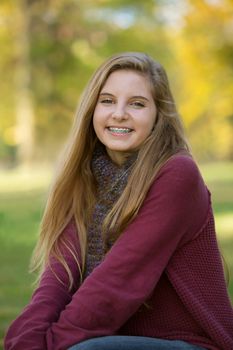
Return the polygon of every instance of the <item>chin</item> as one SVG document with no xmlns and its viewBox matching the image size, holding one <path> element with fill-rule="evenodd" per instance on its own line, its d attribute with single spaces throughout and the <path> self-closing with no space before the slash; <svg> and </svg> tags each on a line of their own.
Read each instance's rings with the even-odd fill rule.
<svg viewBox="0 0 233 350">
<path fill-rule="evenodd" d="M 113 152 L 124 152 L 125 153 L 134 151 L 130 148 L 111 148 L 109 147 L 107 148 Z"/>
</svg>

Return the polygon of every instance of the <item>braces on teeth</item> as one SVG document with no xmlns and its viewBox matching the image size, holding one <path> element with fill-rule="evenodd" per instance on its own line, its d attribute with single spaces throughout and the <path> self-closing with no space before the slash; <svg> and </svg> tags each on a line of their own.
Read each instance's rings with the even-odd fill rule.
<svg viewBox="0 0 233 350">
<path fill-rule="evenodd" d="M 113 132 L 120 133 L 128 133 L 132 130 L 131 129 L 125 128 L 113 128 L 109 127 L 109 130 Z"/>
</svg>

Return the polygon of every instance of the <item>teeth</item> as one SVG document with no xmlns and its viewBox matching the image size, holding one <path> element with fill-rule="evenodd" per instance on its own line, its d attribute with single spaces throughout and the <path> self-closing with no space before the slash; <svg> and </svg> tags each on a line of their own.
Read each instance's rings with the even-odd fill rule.
<svg viewBox="0 0 233 350">
<path fill-rule="evenodd" d="M 117 133 L 128 133 L 132 131 L 132 129 L 126 128 L 122 128 L 111 127 L 107 128 L 112 132 Z"/>
</svg>

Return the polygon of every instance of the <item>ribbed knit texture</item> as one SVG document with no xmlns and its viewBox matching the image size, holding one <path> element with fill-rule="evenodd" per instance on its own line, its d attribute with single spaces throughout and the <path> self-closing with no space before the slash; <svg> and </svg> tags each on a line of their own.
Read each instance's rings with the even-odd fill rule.
<svg viewBox="0 0 233 350">
<path fill-rule="evenodd" d="M 118 333 L 126 335 L 144 335 L 166 339 L 181 339 L 212 350 L 217 350 L 233 349 L 233 311 L 226 290 L 221 258 L 215 235 L 214 221 L 211 207 L 206 222 L 197 238 L 186 244 L 172 257 L 166 269 L 162 275 L 151 297 L 147 302 L 147 305 L 143 305 L 133 317 L 128 320 Z M 213 346 L 213 339 L 216 339 L 218 346 Z"/>
</svg>

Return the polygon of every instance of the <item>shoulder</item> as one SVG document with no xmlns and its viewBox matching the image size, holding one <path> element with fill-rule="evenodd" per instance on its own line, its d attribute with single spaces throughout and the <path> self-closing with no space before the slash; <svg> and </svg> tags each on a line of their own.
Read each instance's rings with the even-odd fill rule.
<svg viewBox="0 0 233 350">
<path fill-rule="evenodd" d="M 181 154 L 175 154 L 167 160 L 165 164 L 161 168 L 160 172 L 172 173 L 180 175 L 184 175 L 182 176 L 187 177 L 195 178 L 201 176 L 199 169 L 196 163 L 191 155 Z"/>
<path fill-rule="evenodd" d="M 155 178 L 153 186 L 157 183 L 165 183 L 166 185 L 170 184 L 169 188 L 170 187 L 177 190 L 180 189 L 184 189 L 184 190 L 188 188 L 193 189 L 199 187 L 206 191 L 206 187 L 203 179 L 199 169 L 196 163 L 191 155 L 181 154 L 177 154 L 169 158 L 159 171 L 157 176 Z M 173 188 L 175 184 L 176 188 Z"/>
<path fill-rule="evenodd" d="M 203 226 L 207 219 L 211 203 L 210 198 L 210 194 L 207 188 L 196 163 L 191 156 L 184 154 L 176 154 L 169 159 L 161 168 L 157 176 L 155 177 L 145 201 L 151 208 L 156 206 L 161 208 L 161 212 L 166 213 L 164 220 L 168 220 L 168 216 L 174 219 L 173 226 L 174 228 L 178 221 L 181 221 L 189 234 L 185 236 L 187 239 L 194 236 Z"/>
<path fill-rule="evenodd" d="M 190 155 L 182 154 L 176 154 L 167 160 L 165 164 L 160 169 L 151 186 L 147 197 L 149 200 L 153 198 L 166 199 L 166 206 L 175 211 L 181 209 L 185 211 L 190 210 L 193 216 L 197 213 L 203 212 L 206 213 L 209 206 L 209 192 L 207 188 L 196 163 Z"/>
</svg>

